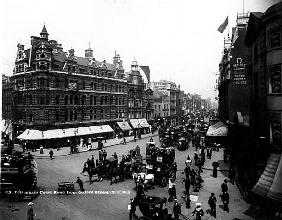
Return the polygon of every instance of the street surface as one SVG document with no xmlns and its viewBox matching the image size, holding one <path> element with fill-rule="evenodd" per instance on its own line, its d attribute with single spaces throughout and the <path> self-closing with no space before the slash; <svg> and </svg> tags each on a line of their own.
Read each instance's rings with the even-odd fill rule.
<svg viewBox="0 0 282 220">
<path fill-rule="evenodd" d="M 47 157 L 42 157 L 37 159 L 39 172 L 38 177 L 38 188 L 45 194 L 39 195 L 34 201 L 34 210 L 36 214 L 36 219 L 45 220 L 71 220 L 123 220 L 128 219 L 128 215 L 127 206 L 131 198 L 135 196 L 134 188 L 135 184 L 133 180 L 127 180 L 124 182 L 111 184 L 107 179 L 100 182 L 89 183 L 87 174 L 81 174 L 84 162 L 93 155 L 97 160 L 99 152 L 95 150 L 71 155 L 61 156 L 51 160 Z M 222 149 L 218 152 L 213 152 L 212 160 L 206 159 L 205 168 L 202 174 L 204 181 L 203 186 L 199 192 L 193 192 L 190 187 L 190 194 L 196 196 L 197 201 L 192 201 L 190 209 L 186 209 L 184 200 L 182 199 L 184 188 L 183 179 L 186 175 L 182 174 L 185 165 L 184 163 L 188 154 L 193 158 L 195 149 L 190 147 L 188 151 L 180 151 L 176 150 L 176 160 L 178 168 L 176 184 L 177 196 L 182 206 L 182 213 L 190 219 L 194 219 L 191 214 L 195 207 L 195 202 L 201 202 L 206 215 L 201 219 L 215 219 L 205 212 L 209 209 L 207 202 L 211 192 L 214 192 L 217 198 L 217 219 L 227 220 L 238 219 L 247 220 L 253 218 L 243 213 L 251 206 L 243 200 L 236 186 L 228 183 L 230 198 L 230 213 L 224 212 L 222 208 L 222 203 L 219 196 L 221 191 L 220 185 L 229 173 L 220 171 L 217 178 L 212 177 L 211 165 L 213 161 L 219 161 L 220 169 L 224 170 L 228 170 L 228 165 L 223 163 L 223 154 Z M 0 205 L 0 219 L 6 220 L 7 219 L 21 220 L 26 219 L 27 206 L 27 202 L 13 202 L 9 201 L 5 198 L 1 198 Z M 58 182 L 65 181 L 71 181 L 75 182 L 77 177 L 81 177 L 87 194 L 61 195 L 53 194 L 57 190 Z M 150 137 L 148 137 L 134 142 L 130 142 L 125 145 L 121 144 L 105 148 L 109 156 L 116 152 L 119 158 L 130 150 L 135 148 L 137 144 L 140 146 L 141 153 L 145 159 L 145 146 Z M 154 189 L 150 189 L 146 194 L 149 195 L 168 197 L 168 187 L 162 188 L 157 185 Z M 153 139 L 159 147 L 159 139 L 156 135 Z M 167 203 L 170 214 L 171 213 L 172 203 Z M 142 215 L 137 208 L 137 216 Z M 80 188 L 75 183 L 75 190 Z M 56 157 L 56 150 L 54 152 Z"/>
</svg>

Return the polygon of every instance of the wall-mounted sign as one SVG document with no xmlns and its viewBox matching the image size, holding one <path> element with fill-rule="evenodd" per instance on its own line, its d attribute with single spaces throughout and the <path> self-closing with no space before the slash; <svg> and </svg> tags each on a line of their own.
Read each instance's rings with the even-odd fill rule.
<svg viewBox="0 0 282 220">
<path fill-rule="evenodd" d="M 246 64 L 244 63 L 243 62 L 242 58 L 237 58 L 237 60 L 235 64 L 233 64 L 233 70 L 232 79 L 232 83 L 235 85 L 247 85 L 246 72 Z"/>
</svg>

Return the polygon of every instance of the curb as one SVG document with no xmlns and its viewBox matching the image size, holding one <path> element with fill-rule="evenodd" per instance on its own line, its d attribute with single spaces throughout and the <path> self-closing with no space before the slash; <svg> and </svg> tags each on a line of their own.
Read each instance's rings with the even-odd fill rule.
<svg viewBox="0 0 282 220">
<path fill-rule="evenodd" d="M 67 156 L 79 154 L 87 152 L 94 151 L 98 150 L 98 148 L 96 148 L 94 149 L 82 151 L 80 151 L 76 153 L 70 154 L 66 154 L 55 156 L 53 156 L 53 159 Z M 39 159 L 44 159 L 51 158 L 48 155 L 44 156 L 39 156 L 33 155 L 34 158 Z M 136 139 L 135 143 L 136 142 L 139 140 L 147 138 L 152 137 L 158 136 L 158 134 L 155 134 L 153 135 L 139 139 Z M 107 148 L 118 145 L 123 144 L 121 143 L 117 143 L 110 145 L 109 145 L 102 148 Z M 132 142 L 134 142 L 134 140 L 130 140 L 132 141 L 128 141 L 127 143 Z"/>
</svg>

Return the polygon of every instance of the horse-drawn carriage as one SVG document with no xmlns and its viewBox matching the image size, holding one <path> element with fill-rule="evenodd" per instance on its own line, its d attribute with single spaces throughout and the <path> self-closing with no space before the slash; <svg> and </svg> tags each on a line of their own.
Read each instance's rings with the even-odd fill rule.
<svg viewBox="0 0 282 220">
<path fill-rule="evenodd" d="M 178 150 L 181 151 L 189 149 L 188 148 L 188 144 L 187 140 L 183 137 L 179 138 L 177 145 Z"/>
<path fill-rule="evenodd" d="M 138 220 L 168 220 L 172 219 L 171 214 L 168 214 L 168 210 L 167 208 L 163 208 L 163 205 L 166 204 L 167 200 L 164 196 L 163 198 L 159 197 L 144 196 L 140 199 L 139 204 L 139 209 L 143 216 L 138 218 Z"/>
</svg>

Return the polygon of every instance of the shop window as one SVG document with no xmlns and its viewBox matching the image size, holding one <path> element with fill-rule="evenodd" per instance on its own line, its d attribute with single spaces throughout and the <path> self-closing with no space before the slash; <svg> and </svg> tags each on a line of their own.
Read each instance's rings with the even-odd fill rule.
<svg viewBox="0 0 282 220">
<path fill-rule="evenodd" d="M 274 66 L 270 68 L 270 70 L 269 91 L 270 94 L 281 94 L 281 76 L 281 65 L 277 65 L 279 66 Z"/>
</svg>

